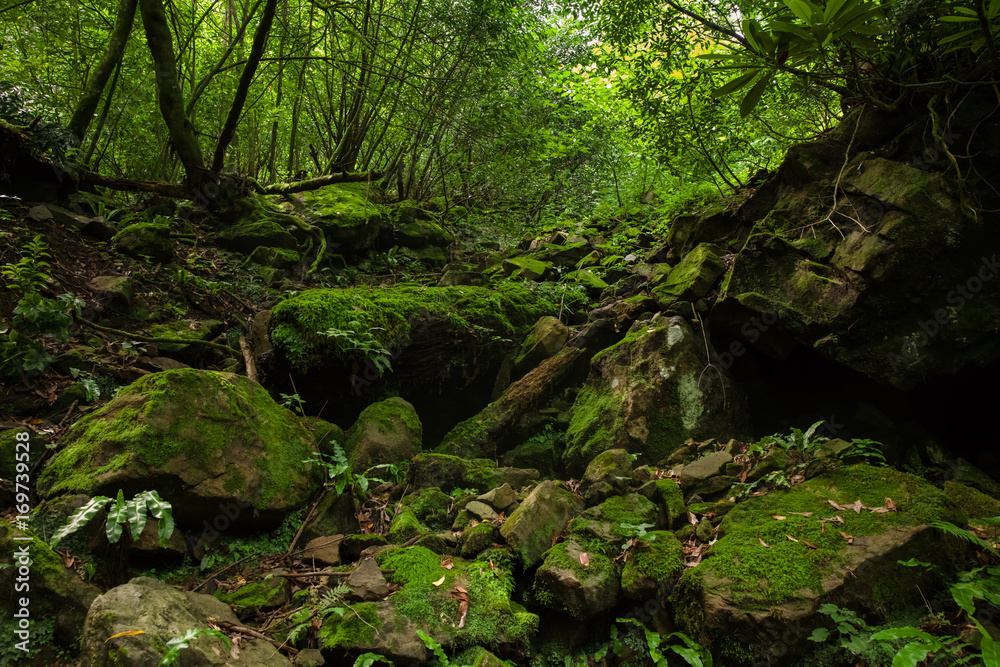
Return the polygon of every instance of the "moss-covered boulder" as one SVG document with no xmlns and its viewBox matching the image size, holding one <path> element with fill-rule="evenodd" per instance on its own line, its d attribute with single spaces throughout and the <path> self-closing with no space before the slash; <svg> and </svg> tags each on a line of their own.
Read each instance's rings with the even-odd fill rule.
<svg viewBox="0 0 1000 667">
<path fill-rule="evenodd" d="M 634 600 L 644 600 L 652 598 L 670 589 L 672 583 L 684 572 L 684 546 L 673 533 L 666 531 L 652 531 L 637 540 L 629 554 L 622 570 L 621 581 L 622 590 L 627 598 Z"/>
<path fill-rule="evenodd" d="M 514 278 L 519 278 L 528 281 L 543 281 L 552 277 L 555 271 L 552 264 L 527 256 L 516 256 L 504 260 L 502 266 L 502 271 L 504 276 Z"/>
<path fill-rule="evenodd" d="M 414 489 L 436 487 L 449 493 L 455 489 L 473 489 L 484 492 L 498 485 L 498 470 L 495 462 L 488 459 L 465 459 L 457 456 L 429 453 L 416 455 L 411 461 L 407 475 L 407 484 Z"/>
<path fill-rule="evenodd" d="M 157 340 L 156 344 L 161 356 L 174 357 L 184 362 L 195 363 L 206 354 L 207 348 L 201 346 L 175 342 L 162 342 L 163 340 L 186 341 L 209 341 L 216 337 L 224 328 L 224 323 L 218 320 L 206 320 L 180 319 L 175 321 L 156 325 L 150 327 L 148 334 Z"/>
<path fill-rule="evenodd" d="M 301 193 L 301 200 L 308 214 L 315 219 L 315 223 L 323 230 L 329 245 L 329 252 L 356 252 L 370 248 L 378 237 L 385 213 L 384 208 L 375 202 L 375 191 L 365 183 L 346 183 L 333 185 Z"/>
<path fill-rule="evenodd" d="M 132 224 L 119 231 L 112 239 L 112 244 L 118 251 L 131 257 L 138 258 L 146 257 L 155 262 L 165 263 L 172 260 L 174 252 L 173 245 L 170 239 L 170 226 L 165 223 L 155 223 L 149 222 Z"/>
<path fill-rule="evenodd" d="M 567 471 L 578 476 L 596 455 L 608 449 L 619 448 L 638 455 L 640 462 L 656 463 L 672 453 L 689 438 L 701 440 L 713 437 L 724 440 L 739 433 L 746 418 L 741 395 L 722 369 L 709 369 L 704 354 L 705 341 L 694 333 L 683 317 L 654 317 L 650 320 L 636 322 L 623 340 L 594 356 L 586 383 L 575 400 L 564 456 Z"/>
<path fill-rule="evenodd" d="M 288 512 L 302 506 L 321 483 L 320 469 L 302 462 L 315 454 L 314 440 L 288 410 L 277 404 L 259 384 L 230 373 L 186 369 L 149 374 L 121 390 L 108 405 L 76 422 L 61 439 L 59 451 L 46 466 L 38 479 L 37 490 L 45 498 L 72 493 L 115 496 L 121 488 L 128 496 L 153 487 L 174 506 L 174 516 L 180 525 L 197 525 L 206 520 L 220 530 L 230 527 L 259 529 L 277 524 Z"/>
<path fill-rule="evenodd" d="M 526 372 L 545 359 L 554 355 L 565 346 L 569 335 L 568 327 L 558 318 L 546 315 L 538 320 L 527 335 L 515 360 L 515 367 L 520 374 Z"/>
<path fill-rule="evenodd" d="M 345 448 L 350 462 L 355 472 L 360 473 L 375 465 L 384 464 L 393 464 L 408 460 L 420 450 L 422 441 L 422 427 L 416 412 L 411 404 L 399 397 L 394 397 L 373 404 L 364 409 L 356 422 L 349 431 Z"/>
<path fill-rule="evenodd" d="M 423 264 L 429 267 L 438 268 L 445 266 L 448 261 L 448 254 L 439 246 L 428 245 L 420 248 L 401 248 L 400 254 L 410 259 Z"/>
<path fill-rule="evenodd" d="M 320 632 L 321 645 L 334 656 L 353 657 L 368 650 L 405 664 L 425 662 L 430 654 L 416 635 L 421 629 L 446 648 L 458 648 L 478 645 L 493 648 L 501 646 L 524 647 L 538 629 L 538 618 L 513 601 L 514 582 L 509 556 L 498 550 L 489 550 L 475 560 L 448 558 L 444 567 L 442 557 L 423 547 L 415 546 L 384 551 L 375 557 L 381 568 L 393 571 L 389 579 L 401 589 L 384 602 L 356 604 L 353 608 L 369 625 L 357 622 L 355 614 L 344 614 L 342 618 L 328 616 Z M 462 611 L 462 590 L 468 600 Z"/>
<path fill-rule="evenodd" d="M 745 500 L 727 513 L 718 530 L 719 537 L 699 565 L 684 572 L 675 599 L 675 619 L 680 629 L 706 646 L 727 665 L 760 664 L 754 661 L 771 659 L 771 664 L 788 664 L 805 649 L 810 631 L 824 621 L 815 611 L 825 602 L 864 611 L 877 620 L 909 604 L 923 605 L 918 588 L 933 585 L 924 569 L 898 566 L 898 561 L 914 557 L 954 571 L 965 545 L 936 531 L 927 524 L 938 519 L 964 525 L 966 516 L 943 492 L 916 476 L 889 469 L 858 465 L 830 472 L 796 487 Z M 793 626 L 800 630 L 791 637 L 787 629 Z"/>
<path fill-rule="evenodd" d="M 769 195 L 758 193 L 766 210 L 755 224 L 768 231 L 766 237 L 748 243 L 736 256 L 722 286 L 722 296 L 752 309 L 733 324 L 733 331 L 751 332 L 750 342 L 756 342 L 766 330 L 771 346 L 786 337 L 870 378 L 903 389 L 921 385 L 930 377 L 953 374 L 969 365 L 983 366 L 1000 357 L 1000 340 L 993 325 L 1000 317 L 1000 262 L 989 249 L 996 247 L 996 225 L 984 224 L 967 204 L 969 193 L 951 175 L 913 163 L 908 154 L 897 161 L 865 151 L 850 153 L 845 145 L 833 145 L 828 141 L 800 146 L 790 152 Z M 838 152 L 843 169 L 833 169 L 823 159 Z M 844 196 L 831 198 L 835 182 Z M 806 239 L 798 230 L 810 229 Z M 762 315 L 770 322 L 761 327 Z M 784 354 L 791 345 L 782 343 Z"/>
<path fill-rule="evenodd" d="M 29 658 L 25 664 L 56 664 L 56 649 L 66 650 L 77 642 L 90 606 L 100 593 L 100 589 L 83 581 L 78 573 L 64 566 L 64 558 L 52 550 L 47 543 L 29 531 L 20 529 L 0 518 L 0 589 L 6 592 L 0 604 L 0 628 L 5 634 L 11 647 L 23 641 L 29 650 L 23 657 Z M 23 630 L 14 614 L 19 612 L 21 598 L 28 599 L 28 614 L 32 624 L 29 635 L 17 636 L 15 630 Z"/>
<path fill-rule="evenodd" d="M 265 214 L 242 219 L 220 232 L 216 241 L 221 247 L 252 256 L 261 248 L 274 249 L 282 249 L 293 252 L 297 246 L 296 238 L 279 221 Z M 256 263 L 267 266 L 272 266 L 272 264 L 261 260 L 265 258 L 257 255 Z"/>
<path fill-rule="evenodd" d="M 536 600 L 545 607 L 583 619 L 590 618 L 614 607 L 622 599 L 619 575 L 610 558 L 597 551 L 589 551 L 574 540 L 558 543 L 545 553 L 544 560 L 535 573 L 534 592 Z"/>
<path fill-rule="evenodd" d="M 420 369 L 413 372 L 421 377 L 443 375 L 459 366 L 468 374 L 473 354 L 480 358 L 503 348 L 502 340 L 521 336 L 540 317 L 558 308 L 558 304 L 547 302 L 523 285 L 507 284 L 495 290 L 478 287 L 431 287 L 403 284 L 383 289 L 357 288 L 308 290 L 282 302 L 274 308 L 268 325 L 271 342 L 296 368 L 306 371 L 349 361 L 365 360 L 367 351 L 381 349 L 390 353 L 393 370 L 412 360 Z M 454 361 L 468 356 L 466 363 Z M 394 370 L 394 376 L 400 376 L 401 370 Z"/>
<path fill-rule="evenodd" d="M 291 585 L 288 579 L 283 577 L 270 577 L 260 581 L 245 584 L 236 589 L 229 592 L 217 591 L 215 595 L 221 601 L 233 607 L 236 612 L 241 614 L 252 609 L 268 610 L 280 607 L 289 602 L 291 598 Z"/>
<path fill-rule="evenodd" d="M 702 243 L 684 256 L 680 262 L 664 277 L 652 291 L 653 296 L 661 307 L 666 308 L 672 306 L 678 301 L 693 301 L 704 296 L 724 271 L 725 267 L 721 257 L 723 250 L 717 246 Z"/>
<path fill-rule="evenodd" d="M 542 556 L 552 545 L 553 540 L 557 539 L 569 522 L 584 509 L 583 499 L 572 493 L 562 485 L 552 481 L 546 480 L 537 485 L 514 512 L 509 516 L 500 529 L 501 534 L 527 569 L 541 560 Z"/>
<path fill-rule="evenodd" d="M 227 605 L 211 596 L 180 591 L 158 580 L 146 577 L 137 577 L 126 584 L 112 589 L 95 600 L 88 613 L 81 643 L 82 663 L 96 667 L 110 667 L 118 665 L 157 665 L 162 658 L 168 641 L 182 635 L 190 629 L 208 627 L 208 618 L 215 618 L 237 626 L 239 619 Z M 291 662 L 264 640 L 244 638 L 237 658 L 232 657 L 220 639 L 204 635 L 192 641 L 183 654 L 185 663 L 198 665 L 289 666 Z M 143 629 L 142 633 L 135 634 L 135 629 Z M 127 635 L 109 639 L 120 633 Z"/>
<path fill-rule="evenodd" d="M 589 508 L 571 521 L 568 528 L 570 535 L 577 537 L 581 543 L 595 539 L 606 544 L 621 544 L 640 533 L 640 526 L 645 524 L 644 531 L 657 527 L 659 512 L 654 503 L 645 497 L 637 494 L 627 494 L 622 496 L 615 496 L 594 507 Z"/>
<path fill-rule="evenodd" d="M 661 523 L 671 530 L 678 530 L 687 523 L 687 512 L 682 490 L 679 484 L 671 479 L 658 479 L 648 482 L 638 489 L 637 493 L 648 498 L 656 504 L 660 510 Z"/>
<path fill-rule="evenodd" d="M 247 262 L 277 269 L 289 269 L 297 265 L 301 260 L 299 253 L 294 250 L 275 247 L 259 246 L 252 251 Z"/>
<path fill-rule="evenodd" d="M 447 247 L 454 241 L 454 236 L 438 223 L 420 220 L 400 225 L 395 229 L 394 240 L 397 245 L 417 249 L 428 246 Z"/>
</svg>

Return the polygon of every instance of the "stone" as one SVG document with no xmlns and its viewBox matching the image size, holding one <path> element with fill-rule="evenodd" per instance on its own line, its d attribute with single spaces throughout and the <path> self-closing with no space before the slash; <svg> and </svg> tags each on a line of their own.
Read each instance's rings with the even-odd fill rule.
<svg viewBox="0 0 1000 667">
<path fill-rule="evenodd" d="M 168 225 L 157 223 L 137 223 L 124 228 L 116 234 L 111 240 L 114 247 L 120 252 L 131 257 L 139 259 L 146 257 L 155 262 L 166 263 L 173 259 L 174 249 L 169 235 L 170 230 Z"/>
<path fill-rule="evenodd" d="M 331 535 L 329 536 L 323 536 L 312 539 L 306 545 L 301 556 L 303 561 L 315 563 L 320 567 L 328 565 L 331 566 L 336 566 L 341 564 L 341 557 L 340 552 L 344 535 Z"/>
<path fill-rule="evenodd" d="M 95 599 L 87 616 L 80 647 L 83 663 L 93 667 L 110 667 L 121 664 L 123 656 L 128 656 L 129 665 L 158 665 L 163 655 L 162 647 L 171 639 L 181 636 L 191 628 L 208 627 L 208 616 L 239 625 L 239 619 L 227 605 L 211 596 L 182 592 L 160 581 L 145 577 L 136 577 L 127 584 L 112 589 Z M 204 635 L 192 641 L 184 653 L 185 664 L 200 665 L 239 665 L 259 667 L 277 667 L 292 664 L 269 643 L 262 640 L 244 637 L 238 658 L 232 658 L 222 642 L 216 637 Z M 117 634 L 132 631 L 138 628 L 143 629 L 145 633 L 107 639 Z"/>
<path fill-rule="evenodd" d="M 498 513 L 510 510 L 512 506 L 516 504 L 518 500 L 518 495 L 508 482 L 479 496 L 477 500 L 481 501 L 489 506 Z"/>
<path fill-rule="evenodd" d="M 723 250 L 717 246 L 703 243 L 684 256 L 679 263 L 670 270 L 660 284 L 652 289 L 652 295 L 661 307 L 666 307 L 680 300 L 687 301 L 694 301 L 706 295 L 710 289 L 726 269 L 721 257 Z"/>
<path fill-rule="evenodd" d="M 357 601 L 377 601 L 385 599 L 389 593 L 388 585 L 375 558 L 368 558 L 361 562 L 354 570 L 346 580 L 346 585 L 352 589 L 351 599 Z"/>
<path fill-rule="evenodd" d="M 464 531 L 460 540 L 461 550 L 461 557 L 468 559 L 474 558 L 477 555 L 491 546 L 496 540 L 496 530 L 492 524 L 488 522 L 482 522 L 468 528 Z"/>
<path fill-rule="evenodd" d="M 599 482 L 604 482 L 617 489 L 624 489 L 631 480 L 632 472 L 632 456 L 624 449 L 611 449 L 600 453 L 589 463 L 581 480 L 581 486 L 586 488 Z"/>
<path fill-rule="evenodd" d="M 686 491 L 697 484 L 717 475 L 720 475 L 725 466 L 733 460 L 732 456 L 726 451 L 716 451 L 695 460 L 687 464 L 676 467 L 672 471 L 674 476 L 679 477 L 681 488 Z"/>
<path fill-rule="evenodd" d="M 516 373 L 520 375 L 535 367 L 541 362 L 559 352 L 566 344 L 569 334 L 569 329 L 558 318 L 551 316 L 544 316 L 537 321 L 527 336 L 515 361 Z"/>
<path fill-rule="evenodd" d="M 252 609 L 269 610 L 284 606 L 291 600 L 291 583 L 288 578 L 282 577 L 266 576 L 263 580 L 246 584 L 237 589 L 227 593 L 220 590 L 215 592 L 215 596 L 223 602 L 233 606 L 239 614 Z M 272 571 L 272 575 L 285 573 L 283 569 L 279 568 Z"/>
<path fill-rule="evenodd" d="M 711 650 L 714 656 L 740 655 L 739 664 L 792 665 L 813 644 L 807 640 L 813 627 L 828 626 L 829 618 L 816 612 L 826 600 L 856 611 L 874 625 L 907 605 L 924 606 L 920 591 L 941 580 L 921 568 L 899 567 L 898 561 L 913 558 L 935 564 L 950 577 L 962 563 L 967 544 L 937 533 L 929 524 L 939 520 L 964 525 L 965 515 L 943 492 L 921 478 L 889 468 L 857 465 L 836 470 L 790 488 L 750 498 L 734 506 L 722 519 L 710 557 L 682 574 L 673 602 L 676 628 Z M 886 507 L 888 497 L 895 503 L 895 511 L 875 512 L 868 508 Z M 848 506 L 860 501 L 864 509 L 836 509 L 829 501 Z M 833 530 L 823 528 L 835 515 L 844 520 Z M 788 627 L 801 627 L 802 632 L 788 634 Z M 775 514 L 787 517 L 783 522 L 774 519 Z M 791 512 L 812 512 L 806 517 Z"/>
<path fill-rule="evenodd" d="M 499 530 L 509 546 L 527 568 L 532 566 L 541 560 L 544 554 L 569 522 L 584 509 L 584 501 L 563 487 L 550 480 L 546 480 L 537 485 L 521 504 L 507 519 Z"/>
<path fill-rule="evenodd" d="M 653 315 L 651 319 L 634 323 L 623 341 L 594 355 L 586 381 L 574 401 L 563 458 L 568 474 L 578 476 L 599 453 L 611 449 L 623 449 L 638 456 L 638 463 L 655 463 L 669 456 L 689 439 L 702 440 L 713 437 L 723 441 L 741 434 L 747 422 L 746 407 L 741 393 L 725 371 L 705 372 L 708 362 L 704 355 L 706 342 L 693 332 L 684 318 Z"/>
<path fill-rule="evenodd" d="M 372 247 L 378 237 L 385 215 L 385 209 L 374 202 L 373 192 L 368 188 L 366 183 L 341 183 L 305 192 L 300 195 L 304 209 L 316 219 L 316 224 L 323 230 L 330 248 L 329 252 L 340 253 L 346 252 L 355 253 Z"/>
<path fill-rule="evenodd" d="M 673 533 L 666 531 L 651 531 L 637 541 L 623 567 L 621 580 L 622 590 L 626 597 L 633 600 L 645 600 L 669 590 L 672 583 L 684 572 L 684 546 Z"/>
<path fill-rule="evenodd" d="M 450 245 L 454 240 L 454 236 L 438 223 L 427 221 L 415 221 L 400 226 L 395 230 L 394 241 L 397 245 L 417 249 L 423 248 L 430 245 L 444 248 Z"/>
<path fill-rule="evenodd" d="M 545 553 L 544 560 L 535 573 L 534 588 L 536 600 L 545 607 L 568 614 L 581 619 L 587 619 L 613 608 L 621 598 L 620 582 L 615 567 L 609 558 L 599 552 L 587 552 L 573 540 L 557 544 Z M 583 554 L 587 555 L 581 560 Z"/>
<path fill-rule="evenodd" d="M 319 649 L 310 649 L 301 649 L 295 657 L 292 663 L 297 667 L 322 667 L 327 663 Z"/>
<path fill-rule="evenodd" d="M 619 545 L 637 534 L 639 525 L 646 524 L 646 530 L 657 529 L 659 511 L 655 504 L 646 497 L 636 494 L 628 494 L 610 497 L 599 505 L 589 508 L 571 521 L 568 527 L 569 534 L 577 538 L 582 543 L 596 539 L 602 543 Z"/>
<path fill-rule="evenodd" d="M 421 423 L 412 404 L 399 397 L 392 397 L 366 407 L 348 432 L 345 447 L 348 457 L 354 471 L 360 474 L 372 466 L 382 464 L 392 464 L 412 458 L 421 448 L 423 431 Z"/>
<path fill-rule="evenodd" d="M 41 496 L 49 499 L 72 493 L 115 496 L 120 488 L 147 488 L 154 478 L 165 500 L 171 503 L 177 526 L 192 529 L 192 540 L 232 529 L 249 530 L 276 526 L 290 512 L 305 505 L 323 480 L 318 466 L 302 463 L 316 454 L 314 439 L 286 409 L 276 403 L 264 388 L 242 376 L 223 372 L 182 369 L 146 375 L 118 392 L 110 402 L 76 422 L 61 438 L 60 448 L 39 474 L 36 488 Z"/>
<path fill-rule="evenodd" d="M 497 513 L 487 504 L 474 499 L 472 502 L 467 503 L 464 509 L 476 517 L 483 521 L 491 521 L 497 518 Z"/>
<path fill-rule="evenodd" d="M 134 291 L 134 280 L 128 276 L 97 276 L 88 283 L 88 288 L 92 293 L 96 301 L 103 307 L 116 307 L 126 310 L 130 307 Z"/>
</svg>

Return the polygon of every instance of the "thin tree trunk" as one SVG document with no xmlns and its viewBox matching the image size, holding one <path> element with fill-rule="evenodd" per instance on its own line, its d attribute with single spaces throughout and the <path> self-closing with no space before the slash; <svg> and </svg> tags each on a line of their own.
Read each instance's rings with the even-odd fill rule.
<svg viewBox="0 0 1000 667">
<path fill-rule="evenodd" d="M 121 61 L 133 24 L 138 0 L 120 0 L 117 12 L 116 20 L 106 52 L 90 79 L 69 123 L 69 127 L 79 142 L 82 142 L 108 80 Z"/>
<path fill-rule="evenodd" d="M 122 67 L 121 61 L 119 61 L 106 96 L 105 104 L 103 108 L 96 128 L 93 134 L 90 146 L 83 160 L 84 164 L 88 164 L 96 148 L 98 141 L 106 122 L 110 109 L 120 75 Z"/>
<path fill-rule="evenodd" d="M 215 172 L 220 172 L 224 165 L 226 149 L 232 140 L 241 114 L 247 98 L 250 86 L 258 67 L 263 54 L 276 11 L 277 0 L 267 0 L 254 39 L 250 54 L 242 73 L 234 99 L 217 145 L 211 169 Z"/>
<path fill-rule="evenodd" d="M 195 134 L 193 125 L 184 113 L 184 105 L 178 84 L 176 66 L 171 35 L 161 0 L 140 0 L 139 4 L 147 39 L 155 69 L 157 93 L 160 110 L 166 124 L 171 142 L 185 170 L 189 186 L 193 189 L 200 187 L 206 179 L 206 175 L 203 156 Z"/>
</svg>

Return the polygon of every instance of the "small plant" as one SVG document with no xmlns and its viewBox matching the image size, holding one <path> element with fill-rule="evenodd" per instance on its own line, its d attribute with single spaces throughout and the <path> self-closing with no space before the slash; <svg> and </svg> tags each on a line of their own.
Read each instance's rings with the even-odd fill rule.
<svg viewBox="0 0 1000 667">
<path fill-rule="evenodd" d="M 46 272 L 51 265 L 45 260 L 51 257 L 42 235 L 36 235 L 32 241 L 27 242 L 21 259 L 15 264 L 8 264 L 0 267 L 0 274 L 9 281 L 8 287 L 17 291 L 24 295 L 37 291 L 51 278 Z"/>
<path fill-rule="evenodd" d="M 796 449 L 805 454 L 820 444 L 828 441 L 828 438 L 821 436 L 816 436 L 816 431 L 823 425 L 824 421 L 818 421 L 810 426 L 805 432 L 797 428 L 792 427 L 790 435 L 786 436 L 780 434 L 776 434 L 762 438 L 758 444 L 765 447 L 769 445 L 776 445 L 781 447 L 786 450 Z"/>
<path fill-rule="evenodd" d="M 161 545 L 165 545 L 173 532 L 174 526 L 171 504 L 161 498 L 156 491 L 143 491 L 128 501 L 124 500 L 123 490 L 119 490 L 118 495 L 108 512 L 106 524 L 106 533 L 110 543 L 117 543 L 122 536 L 124 527 L 128 525 L 132 539 L 136 539 L 143 531 L 147 518 L 147 512 L 159 520 L 158 531 Z M 110 497 L 96 496 L 73 514 L 65 525 L 54 533 L 50 542 L 51 547 L 55 548 L 62 539 L 77 531 L 88 523 L 112 501 Z"/>
<path fill-rule="evenodd" d="M 862 458 L 870 465 L 886 466 L 888 463 L 884 455 L 880 449 L 883 443 L 869 439 L 852 439 L 849 446 L 842 450 L 837 454 L 837 458 L 843 461 L 854 458 Z"/>
<path fill-rule="evenodd" d="M 300 396 L 296 393 L 290 395 L 283 393 L 279 393 L 281 399 L 280 404 L 292 410 L 301 416 L 305 415 L 304 409 L 305 409 L 304 403 Z"/>
<path fill-rule="evenodd" d="M 329 591 L 314 605 L 305 605 L 291 615 L 292 627 L 289 631 L 287 641 L 294 644 L 304 638 L 313 626 L 313 619 L 317 617 L 323 620 L 332 614 L 342 618 L 348 609 L 344 602 L 344 597 L 351 589 L 343 584 Z"/>
<path fill-rule="evenodd" d="M 334 454 L 311 458 L 303 461 L 303 463 L 315 463 L 323 467 L 327 473 L 327 486 L 333 486 L 337 494 L 341 495 L 349 485 L 357 495 L 363 498 L 367 491 L 372 480 L 381 484 L 386 480 L 367 476 L 374 470 L 385 470 L 393 476 L 399 473 L 397 466 L 390 464 L 381 464 L 370 467 L 361 474 L 355 474 L 340 444 L 333 440 Z M 328 461 L 324 456 L 334 460 Z"/>
<path fill-rule="evenodd" d="M 337 339 L 345 352 L 359 352 L 382 373 L 386 370 L 391 372 L 390 353 L 375 337 L 372 333 L 373 330 L 384 330 L 378 327 L 367 329 L 359 321 L 350 321 L 345 329 L 330 328 L 324 331 L 317 332 L 321 335 Z"/>
<path fill-rule="evenodd" d="M 671 651 L 675 653 L 693 667 L 713 667 L 712 653 L 682 632 L 674 632 L 666 636 L 649 630 L 638 620 L 634 618 L 619 618 L 616 622 L 630 623 L 639 627 L 644 631 L 650 658 L 657 667 L 668 667 L 669 663 L 664 651 Z"/>
<path fill-rule="evenodd" d="M 231 650 L 231 642 L 228 636 L 217 630 L 206 628 L 191 628 L 182 635 L 168 640 L 166 644 L 167 650 L 160 662 L 158 663 L 158 667 L 168 667 L 174 664 L 180 655 L 180 651 L 189 647 L 194 640 L 203 635 L 207 635 L 214 636 L 222 640 L 226 647 L 227 652 Z"/>
</svg>

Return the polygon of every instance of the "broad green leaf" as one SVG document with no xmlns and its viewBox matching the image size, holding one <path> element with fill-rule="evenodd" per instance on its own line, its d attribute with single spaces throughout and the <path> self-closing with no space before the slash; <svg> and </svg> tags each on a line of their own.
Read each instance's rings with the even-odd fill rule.
<svg viewBox="0 0 1000 667">
<path fill-rule="evenodd" d="M 804 0 L 784 0 L 784 4 L 801 20 L 806 23 L 810 23 L 813 13 L 813 8 L 810 4 Z"/>
<path fill-rule="evenodd" d="M 940 17 L 939 21 L 944 22 L 965 22 L 978 21 L 977 17 L 949 16 Z"/>
<path fill-rule="evenodd" d="M 930 634 L 913 627 L 902 627 L 898 628 L 891 628 L 880 631 L 872 635 L 871 639 L 881 641 L 890 641 L 905 638 L 910 638 L 924 640 L 934 640 L 935 638 Z"/>
<path fill-rule="evenodd" d="M 746 118 L 758 104 L 764 92 L 771 83 L 771 72 L 763 72 L 756 83 L 751 89 L 741 103 L 740 108 L 741 117 Z"/>
<path fill-rule="evenodd" d="M 50 541 L 50 547 L 55 548 L 61 540 L 85 525 L 104 508 L 111 498 L 103 496 L 96 496 L 90 500 L 87 504 L 80 508 L 71 516 L 66 525 L 55 531 Z"/>
<path fill-rule="evenodd" d="M 976 625 L 981 634 L 981 644 L 980 648 L 984 667 L 1000 667 L 1000 643 L 993 639 L 977 619 L 970 617 Z"/>
<path fill-rule="evenodd" d="M 110 543 L 115 543 L 120 539 L 124 523 L 128 521 L 125 509 L 124 491 L 120 490 L 114 504 L 109 511 L 106 523 L 106 533 Z"/>
<path fill-rule="evenodd" d="M 818 642 L 822 642 L 826 641 L 830 634 L 828 629 L 824 628 L 815 628 L 809 638 L 810 641 Z"/>
<path fill-rule="evenodd" d="M 920 642 L 913 642 L 901 648 L 893 659 L 892 667 L 914 667 L 923 660 L 933 650 L 937 650 L 938 647 Z"/>
<path fill-rule="evenodd" d="M 967 583 L 959 583 L 951 586 L 951 593 L 954 600 L 970 617 L 974 615 L 975 609 L 976 587 Z"/>
<path fill-rule="evenodd" d="M 125 510 L 132 538 L 137 540 L 145 527 L 147 515 L 146 510 L 146 498 L 142 493 L 126 503 Z"/>
<path fill-rule="evenodd" d="M 721 97 L 730 94 L 743 87 L 750 84 L 753 79 L 759 75 L 759 71 L 752 71 L 739 76 L 712 92 L 713 97 Z"/>
<path fill-rule="evenodd" d="M 830 23 L 836 16 L 840 10 L 844 7 L 847 2 L 856 3 L 858 0 L 830 0 L 827 5 L 824 11 L 824 21 Z"/>
</svg>

